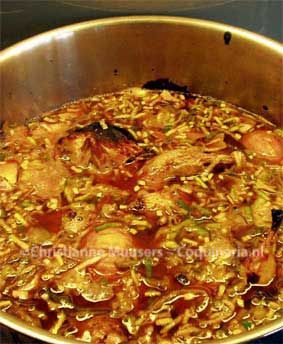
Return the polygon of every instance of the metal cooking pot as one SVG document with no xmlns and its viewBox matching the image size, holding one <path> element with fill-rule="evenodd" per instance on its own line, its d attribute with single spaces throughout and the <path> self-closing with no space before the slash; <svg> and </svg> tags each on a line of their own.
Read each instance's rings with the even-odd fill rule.
<svg viewBox="0 0 283 344">
<path fill-rule="evenodd" d="M 262 115 L 279 125 L 283 125 L 283 91 L 283 47 L 278 43 L 253 33 L 226 25 L 200 20 L 158 16 L 136 16 L 96 20 L 68 26 L 45 33 L 24 41 L 5 50 L 0 53 L 1 106 L 0 121 L 6 120 L 18 122 L 55 108 L 67 102 L 94 94 L 118 90 L 130 86 L 139 86 L 150 80 L 161 78 L 168 78 L 179 84 L 188 85 L 191 92 L 214 96 Z M 51 343 L 78 343 L 30 326 L 22 321 L 0 311 L 0 323 L 29 336 Z M 273 333 L 283 327 L 281 318 L 254 330 L 212 343 L 240 343 Z"/>
</svg>

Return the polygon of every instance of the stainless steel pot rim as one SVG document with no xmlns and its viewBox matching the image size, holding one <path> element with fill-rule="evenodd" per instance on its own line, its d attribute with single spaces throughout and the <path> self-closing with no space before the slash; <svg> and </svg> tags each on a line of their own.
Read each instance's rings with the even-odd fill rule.
<svg viewBox="0 0 283 344">
<path fill-rule="evenodd" d="M 1 324 L 30 337 L 35 338 L 42 341 L 53 344 L 77 344 L 80 342 L 77 340 L 68 339 L 62 336 L 52 334 L 46 330 L 40 328 L 34 327 L 23 321 L 13 316 L 2 311 L 0 311 L 0 322 Z M 277 332 L 283 329 L 283 323 L 282 319 L 278 319 L 263 326 L 260 326 L 255 329 L 248 332 L 232 336 L 224 339 L 209 341 L 203 343 L 224 344 L 237 344 L 247 342 L 258 338 L 267 336 Z"/>
<path fill-rule="evenodd" d="M 224 33 L 228 31 L 229 32 L 244 38 L 269 47 L 271 49 L 283 55 L 283 44 L 274 40 L 249 31 L 244 29 L 217 22 L 206 20 L 190 18 L 169 16 L 163 16 L 153 15 L 151 16 L 142 15 L 138 16 L 133 16 L 115 17 L 91 20 L 65 26 L 42 33 L 26 39 L 12 46 L 0 51 L 0 63 L 12 56 L 16 55 L 24 50 L 28 50 L 41 43 L 55 39 L 59 40 L 64 38 L 76 31 L 103 25 L 119 25 L 125 23 L 129 24 L 144 23 L 150 24 L 159 23 L 181 25 L 187 25 L 211 29 L 217 31 Z"/>
<path fill-rule="evenodd" d="M 60 40 L 72 35 L 72 32 L 78 31 L 90 28 L 99 29 L 99 26 L 103 25 L 107 26 L 118 25 L 125 23 L 135 24 L 139 23 L 144 24 L 156 24 L 185 25 L 213 30 L 223 34 L 228 31 L 234 35 L 267 47 L 283 57 L 283 44 L 262 36 L 258 34 L 247 31 L 247 30 L 211 21 L 187 18 L 167 16 L 146 16 L 136 16 L 118 17 L 103 19 L 92 20 L 66 26 L 43 33 L 27 39 L 1 51 L 0 54 L 0 64 L 14 55 L 15 56 L 24 51 L 28 51 L 34 47 L 52 40 Z M 73 340 L 60 336 L 52 334 L 45 330 L 32 326 L 25 322 L 0 310 L 0 323 L 14 330 L 31 337 L 53 344 L 74 344 L 79 342 L 77 340 Z M 218 344 L 234 344 L 246 342 L 257 338 L 269 335 L 283 329 L 283 324 L 282 317 L 265 325 L 244 333 L 219 340 L 208 341 L 209 343 Z"/>
</svg>

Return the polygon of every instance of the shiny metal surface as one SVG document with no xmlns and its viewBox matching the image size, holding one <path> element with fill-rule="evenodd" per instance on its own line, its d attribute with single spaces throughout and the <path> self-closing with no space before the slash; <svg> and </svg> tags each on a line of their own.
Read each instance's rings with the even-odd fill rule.
<svg viewBox="0 0 283 344">
<path fill-rule="evenodd" d="M 212 22 L 181 18 L 153 16 L 140 16 L 97 20 L 73 25 L 48 32 L 22 42 L 0 53 L 1 107 L 0 119 L 18 122 L 55 108 L 66 102 L 93 94 L 118 90 L 130 86 L 138 86 L 150 80 L 160 78 L 169 78 L 180 84 L 188 85 L 192 92 L 208 95 L 228 101 L 265 116 L 278 124 L 283 124 L 282 110 L 283 86 L 283 47 L 278 43 L 258 35 L 236 28 Z M 0 323 L 25 334 L 50 343 L 76 343 L 61 337 L 52 335 L 42 329 L 34 328 L 0 311 Z M 213 343 L 227 343 L 234 344 L 244 342 L 276 331 L 282 328 L 282 318 L 255 330 L 220 341 L 213 341 Z M 224 36 L 228 31 L 231 35 L 231 41 L 225 43 Z"/>
<path fill-rule="evenodd" d="M 3 51 L 0 57 L 2 92 L 2 104 L 1 119 L 8 119 L 18 121 L 58 106 L 65 102 L 96 93 L 111 91 L 134 85 L 141 85 L 146 81 L 166 76 L 178 83 L 188 85 L 191 91 L 226 100 L 252 111 L 267 115 L 277 123 L 282 123 L 282 46 L 264 37 L 239 29 L 211 22 L 190 19 L 161 17 L 151 17 L 131 17 L 97 20 L 69 26 L 34 37 Z M 225 45 L 223 36 L 226 31 L 231 32 L 232 38 L 229 45 Z M 264 110 L 267 105 L 268 111 Z"/>
</svg>

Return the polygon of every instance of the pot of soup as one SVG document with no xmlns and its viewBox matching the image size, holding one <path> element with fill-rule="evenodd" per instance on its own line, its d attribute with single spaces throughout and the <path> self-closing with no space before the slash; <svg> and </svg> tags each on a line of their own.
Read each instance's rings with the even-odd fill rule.
<svg viewBox="0 0 283 344">
<path fill-rule="evenodd" d="M 282 49 L 279 43 L 235 27 L 201 20 L 156 16 L 137 16 L 96 20 L 64 27 L 31 38 L 1 52 L 0 59 L 2 90 L 0 148 L 0 322 L 14 330 L 49 343 L 76 343 L 80 341 L 95 343 L 241 343 L 282 330 L 283 286 L 283 212 Z"/>
</svg>

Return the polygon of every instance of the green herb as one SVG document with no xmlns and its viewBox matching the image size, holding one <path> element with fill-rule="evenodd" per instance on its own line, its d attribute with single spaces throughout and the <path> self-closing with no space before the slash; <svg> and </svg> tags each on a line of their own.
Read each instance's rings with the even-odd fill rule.
<svg viewBox="0 0 283 344">
<path fill-rule="evenodd" d="M 196 232 L 198 235 L 203 236 L 208 236 L 209 234 L 209 233 L 205 228 L 201 227 L 197 227 Z"/>
<path fill-rule="evenodd" d="M 96 227 L 95 230 L 97 232 L 101 231 L 108 228 L 115 227 L 119 227 L 120 225 L 120 223 L 112 222 L 114 223 L 106 223 Z"/>
<path fill-rule="evenodd" d="M 172 128 L 172 126 L 170 125 L 168 125 L 163 128 L 163 132 L 167 132 L 171 130 Z"/>
<path fill-rule="evenodd" d="M 251 329 L 252 325 L 253 324 L 249 321 L 242 321 L 242 324 L 246 330 L 247 330 Z"/>
<path fill-rule="evenodd" d="M 150 258 L 146 258 L 144 261 L 145 268 L 146 272 L 146 276 L 147 278 L 151 278 L 152 276 L 152 269 L 153 265 L 152 264 L 152 260 Z"/>
<path fill-rule="evenodd" d="M 7 215 L 6 211 L 4 210 L 6 209 L 0 208 L 0 218 L 5 218 Z"/>
<path fill-rule="evenodd" d="M 258 202 L 265 203 L 265 201 L 269 201 L 269 196 L 267 192 L 257 190 L 257 193 L 259 197 L 255 202 L 258 200 L 261 200 Z"/>
<path fill-rule="evenodd" d="M 235 201 L 238 199 L 238 193 L 239 193 L 236 187 L 232 187 L 230 192 L 230 196 L 234 202 Z"/>
<path fill-rule="evenodd" d="M 22 204 L 21 202 L 21 207 L 24 208 L 30 207 L 32 205 L 31 201 L 27 200 L 23 200 Z"/>
<path fill-rule="evenodd" d="M 6 156 L 5 153 L 1 152 L 0 153 L 0 161 L 4 161 Z"/>
<path fill-rule="evenodd" d="M 191 233 L 193 232 L 201 236 L 209 236 L 209 231 L 205 228 L 201 226 L 198 225 L 198 224 L 191 220 L 191 222 L 186 225 L 186 231 Z"/>
<path fill-rule="evenodd" d="M 211 211 L 209 209 L 202 207 L 198 205 L 195 205 L 194 208 L 198 210 L 201 214 L 203 216 L 209 216 L 211 215 Z"/>
<path fill-rule="evenodd" d="M 245 206 L 244 209 L 244 216 L 247 222 L 249 223 L 253 223 L 254 219 L 253 220 L 252 208 L 249 206 Z"/>
<path fill-rule="evenodd" d="M 184 209 L 189 212 L 190 211 L 190 207 L 181 199 L 178 199 L 180 200 L 176 200 L 178 201 L 176 202 L 178 206 Z"/>
</svg>

